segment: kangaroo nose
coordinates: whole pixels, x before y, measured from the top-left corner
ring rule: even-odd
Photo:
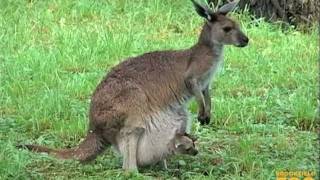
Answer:
[[[243,42],[248,43],[249,41],[250,40],[246,37],[244,37],[243,40]]]
[[[242,36],[239,41],[239,45],[237,46],[241,47],[245,47],[248,43],[249,41],[248,37],[244,36]]]

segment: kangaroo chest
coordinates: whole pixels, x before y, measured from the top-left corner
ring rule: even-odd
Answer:
[[[213,59],[210,65],[206,71],[199,77],[198,81],[200,84],[202,89],[204,89],[210,85],[210,83],[218,70],[219,70],[223,62],[223,59],[221,54],[218,58]]]

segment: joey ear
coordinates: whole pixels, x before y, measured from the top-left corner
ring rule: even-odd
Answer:
[[[183,144],[182,139],[181,140],[182,135],[180,134],[176,134],[176,136],[174,140],[174,145],[176,149]]]
[[[190,140],[191,138],[193,142],[196,142],[198,139],[198,137],[192,136],[190,136]]]
[[[199,139],[198,138],[190,134],[186,133],[183,135],[186,136],[192,140],[194,142],[195,142]]]
[[[234,0],[234,1],[224,5],[223,6],[219,8],[217,12],[220,14],[226,15],[227,14],[233,10],[234,10],[237,5],[238,5],[239,1],[240,0]]]
[[[199,15],[204,18],[207,19],[207,20],[212,22],[213,21],[216,19],[216,15],[207,7],[201,5],[194,0],[191,0],[195,8],[195,9],[198,14]]]
[[[175,147],[176,149],[183,144],[180,142],[175,141]]]

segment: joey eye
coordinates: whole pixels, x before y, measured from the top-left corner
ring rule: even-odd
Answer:
[[[223,31],[227,33],[227,32],[231,31],[232,28],[230,27],[225,27],[224,26]]]

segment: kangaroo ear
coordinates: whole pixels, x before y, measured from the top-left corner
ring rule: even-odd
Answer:
[[[224,5],[218,9],[218,13],[221,14],[225,15],[232,11],[232,9],[233,11],[238,4],[239,2],[239,0],[234,0],[234,1]]]
[[[191,0],[194,6],[196,11],[198,14],[199,15],[204,18],[211,22],[215,20],[216,15],[207,7],[201,5],[194,0]]]

